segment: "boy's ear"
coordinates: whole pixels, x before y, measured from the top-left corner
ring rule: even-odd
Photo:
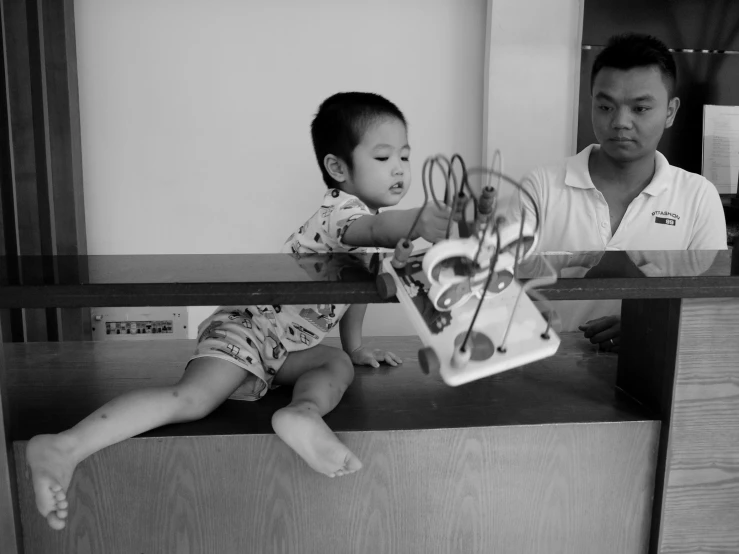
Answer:
[[[333,179],[338,182],[343,183],[346,181],[348,173],[348,169],[345,163],[335,155],[331,154],[327,154],[324,159],[324,166],[326,170]]]

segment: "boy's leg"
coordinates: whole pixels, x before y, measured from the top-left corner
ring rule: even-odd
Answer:
[[[64,527],[67,514],[66,492],[77,464],[95,452],[126,439],[167,424],[199,419],[208,414],[226,400],[245,378],[245,370],[230,362],[215,358],[196,358],[190,362],[182,378],[176,385],[138,390],[127,393],[107,403],[72,428],[55,435],[39,435],[32,438],[27,445],[26,458],[31,470],[37,507],[53,529],[60,529]]]
[[[362,466],[360,460],[342,443],[321,418],[337,405],[354,376],[354,367],[348,355],[341,350],[323,345],[318,345],[310,349],[290,353],[274,379],[275,384],[294,385],[292,403],[273,414],[272,422],[275,432],[315,470],[331,477],[340,476],[359,470]]]

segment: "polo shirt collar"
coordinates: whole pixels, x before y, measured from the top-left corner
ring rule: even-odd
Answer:
[[[594,189],[595,187],[590,176],[588,164],[591,153],[594,148],[599,148],[597,144],[592,144],[583,149],[580,153],[567,159],[566,166],[565,184],[570,187],[584,189]],[[671,167],[665,157],[659,151],[655,151],[655,173],[650,183],[642,192],[652,196],[657,196],[667,189],[671,181]]]
[[[590,176],[588,165],[591,152],[597,145],[592,144],[586,147],[578,154],[567,159],[566,164],[565,184],[571,187],[583,189],[594,189],[595,187]]]
[[[642,192],[651,196],[655,197],[659,195],[667,189],[672,181],[672,172],[670,164],[664,156],[659,151],[655,151],[655,173],[650,183]]]

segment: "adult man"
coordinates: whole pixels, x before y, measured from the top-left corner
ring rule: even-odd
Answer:
[[[557,164],[536,169],[527,176],[525,183],[537,203],[543,221],[538,252],[625,250],[726,250],[726,225],[720,198],[715,187],[701,176],[672,166],[656,149],[663,132],[672,125],[681,102],[675,95],[676,69],[671,53],[657,38],[638,34],[614,36],[595,60],[591,73],[592,123],[598,143]],[[593,342],[605,350],[618,351],[620,331],[620,301],[556,304],[565,331],[578,328]],[[524,199],[527,217],[533,217],[532,206]]]

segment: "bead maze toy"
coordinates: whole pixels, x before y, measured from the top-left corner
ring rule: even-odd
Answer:
[[[385,256],[377,281],[378,291],[385,300],[395,296],[404,307],[424,346],[418,353],[421,368],[426,373],[439,373],[446,384],[456,386],[495,374],[553,355],[559,347],[560,339],[551,327],[552,312],[548,301],[533,288],[556,282],[556,272],[549,266],[552,274],[522,283],[515,278],[518,264],[532,254],[538,240],[539,216],[535,203],[525,187],[502,173],[502,158],[497,150],[493,158],[493,167],[467,171],[464,161],[457,153],[450,160],[441,155],[428,158],[423,165],[422,176],[425,199],[428,204],[430,191],[433,201],[440,205],[432,183],[434,169],[440,169],[446,182],[444,202],[452,207],[446,239],[415,255],[410,239],[421,212],[405,240],[401,238],[393,254]],[[496,214],[499,187],[502,181],[509,182],[532,201],[534,220],[527,220],[522,209],[520,221],[509,221]],[[474,173],[489,179],[476,196],[467,179]],[[548,308],[546,320],[530,299],[529,294]],[[460,237],[451,238],[452,220],[459,224]],[[470,201],[474,207],[474,221],[468,222],[466,218]],[[492,178],[497,178],[497,186],[492,186]]]

